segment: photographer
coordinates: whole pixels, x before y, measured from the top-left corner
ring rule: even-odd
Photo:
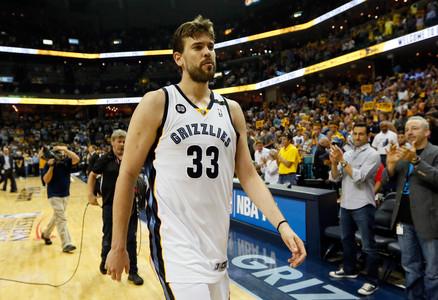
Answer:
[[[103,200],[102,209],[103,231],[100,270],[101,274],[106,274],[105,264],[107,255],[111,248],[112,234],[112,225],[113,201],[116,181],[118,177],[120,165],[124,151],[124,144],[126,135],[126,131],[122,130],[115,130],[111,136],[111,140],[112,150],[104,155],[98,158],[96,162],[94,163],[88,178],[88,195],[89,203],[93,205],[98,205],[95,193],[94,194],[97,174],[102,174],[101,191]],[[129,256],[130,264],[128,280],[132,282],[136,285],[143,285],[143,279],[138,275],[137,258],[136,250],[137,246],[136,238],[138,218],[136,205],[134,204],[131,214],[128,230],[127,248]]]
[[[43,179],[47,186],[48,199],[54,211],[52,218],[41,236],[47,246],[51,244],[50,236],[55,226],[56,225],[62,244],[62,248],[63,252],[69,253],[77,248],[72,244],[70,235],[67,226],[67,221],[65,213],[70,192],[70,174],[72,170],[72,166],[77,164],[80,159],[78,155],[66,148],[68,147],[59,145],[52,148],[54,149],[44,149],[44,157],[47,161],[43,171]]]

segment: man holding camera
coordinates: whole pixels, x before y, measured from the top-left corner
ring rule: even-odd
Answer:
[[[78,155],[71,151],[65,146],[59,146],[54,146],[52,150],[46,150],[44,156],[47,161],[47,163],[43,171],[43,179],[47,186],[48,199],[54,211],[52,218],[41,236],[47,246],[51,244],[50,236],[55,226],[56,226],[62,243],[62,248],[63,252],[69,253],[77,248],[72,243],[68,228],[67,227],[67,221],[65,213],[70,192],[70,174],[72,170],[72,166],[77,164],[80,159]]]
[[[378,288],[378,253],[375,245],[374,232],[375,211],[376,207],[374,191],[374,178],[380,163],[380,157],[377,151],[372,148],[368,142],[368,126],[364,123],[356,123],[353,128],[353,133],[354,149],[343,153],[341,149],[335,145],[331,145],[330,154],[331,169],[330,176],[331,180],[337,182],[342,180],[342,190],[340,214],[340,222],[342,238],[343,254],[343,268],[329,273],[330,277],[341,279],[358,277],[359,273],[356,267],[356,246],[355,233],[358,228],[361,236],[362,249],[366,256],[367,281],[358,291],[359,294],[366,296],[373,294]]]
[[[120,165],[123,156],[126,131],[122,130],[115,130],[111,136],[111,142],[112,150],[99,158],[94,163],[88,176],[88,197],[90,205],[98,205],[95,193],[94,195],[97,174],[102,174],[100,191],[103,199],[102,208],[102,212],[103,226],[102,230],[103,234],[102,243],[100,271],[103,275],[107,273],[105,266],[106,258],[111,248],[112,236],[112,229],[113,201],[115,189],[115,185],[118,177]],[[129,256],[130,264],[128,280],[132,282],[136,285],[143,285],[143,279],[138,275],[137,256],[137,245],[136,238],[138,218],[136,204],[134,203],[129,223],[128,231],[127,248]]]

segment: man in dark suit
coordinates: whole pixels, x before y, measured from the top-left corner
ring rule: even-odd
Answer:
[[[2,178],[4,181],[2,190],[6,192],[6,189],[8,178],[11,182],[11,187],[10,192],[15,193],[13,192],[17,192],[17,188],[16,183],[14,176],[14,160],[12,156],[10,154],[9,148],[5,146],[3,149],[3,154],[0,158],[0,171],[2,174]]]
[[[402,265],[406,273],[406,289],[409,299],[438,299],[438,147],[432,144],[427,140],[430,133],[428,121],[421,117],[416,116],[409,119],[405,127],[405,134],[412,147],[405,146],[398,148],[395,144],[389,149],[387,157],[387,167],[384,173],[384,181],[390,179],[395,181],[397,194],[396,201],[392,217],[391,226],[396,225],[396,230],[401,250]]]

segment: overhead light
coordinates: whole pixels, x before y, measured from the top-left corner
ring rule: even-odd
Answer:
[[[232,28],[228,28],[230,29],[226,29],[224,32],[225,35],[228,35],[232,33],[234,29]]]
[[[75,38],[69,38],[68,41],[70,45],[79,45],[79,40]]]
[[[293,16],[294,18],[298,18],[302,16],[303,11],[298,11],[294,13]]]
[[[47,39],[43,39],[43,44],[46,45],[53,45],[53,40]]]
[[[115,39],[114,41],[113,39],[113,44],[116,45],[120,44],[123,42],[119,39]]]
[[[244,0],[245,6],[250,6],[260,1],[261,0]]]
[[[12,83],[14,81],[14,77],[12,76],[0,76],[0,82],[7,83]]]

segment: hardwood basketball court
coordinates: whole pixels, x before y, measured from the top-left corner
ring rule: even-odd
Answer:
[[[52,214],[52,210],[47,199],[47,190],[41,186],[40,178],[17,179],[18,193],[11,194],[0,190],[0,266],[0,278],[36,283],[32,285],[0,280],[0,299],[117,299],[164,299],[160,285],[149,263],[149,251],[148,234],[146,226],[141,222],[141,244],[140,240],[140,230],[137,240],[140,252],[138,260],[139,274],[145,281],[144,286],[136,286],[128,282],[126,273],[120,282],[113,282],[109,276],[102,275],[99,271],[102,220],[101,220],[101,207],[89,206],[84,218],[82,252],[78,269],[72,280],[60,287],[43,286],[38,283],[61,284],[69,279],[75,271],[81,249],[82,221],[87,202],[87,193],[86,184],[77,178],[72,176],[71,195],[67,210],[68,225],[73,242],[78,247],[73,254],[63,253],[56,228],[52,236],[53,244],[48,246],[40,239],[41,231],[48,222]],[[256,299],[235,284],[231,283],[231,299]]]

